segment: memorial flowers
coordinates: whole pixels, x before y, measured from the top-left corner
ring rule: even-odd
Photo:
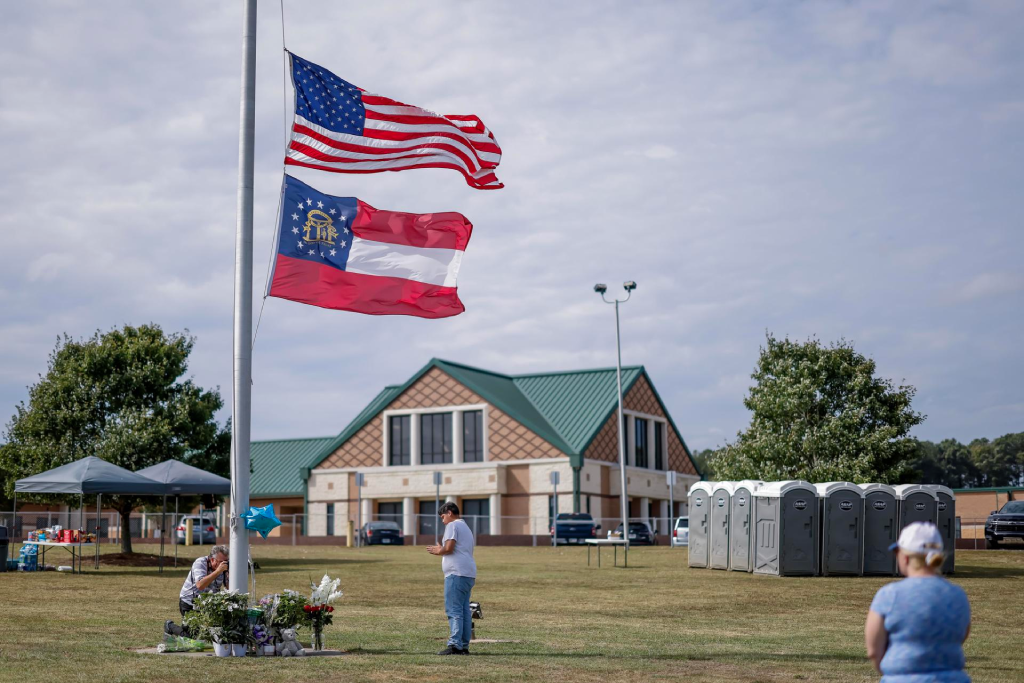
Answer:
[[[311,593],[309,602],[302,608],[307,615],[313,633],[312,648],[316,651],[323,650],[323,629],[332,623],[334,607],[330,603],[344,595],[339,589],[340,579],[331,579],[326,573],[318,586],[310,581]]]

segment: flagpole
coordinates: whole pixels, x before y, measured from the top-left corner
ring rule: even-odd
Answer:
[[[239,518],[249,507],[252,337],[253,217],[255,99],[256,35],[256,0],[243,0],[242,76],[240,115],[239,162],[235,258],[233,367],[231,475],[231,512],[230,527],[229,580],[232,587],[248,587],[248,567],[249,547],[248,532]]]

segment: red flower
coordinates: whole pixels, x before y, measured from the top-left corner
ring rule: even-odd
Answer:
[[[309,612],[311,612],[313,608],[309,605],[304,605],[303,607],[304,611]]]
[[[325,608],[327,612],[332,613],[334,610],[333,606],[326,606]]]

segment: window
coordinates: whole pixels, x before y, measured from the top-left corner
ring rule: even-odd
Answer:
[[[378,513],[377,520],[382,521],[393,522],[398,524],[401,528],[402,522],[403,510],[403,506],[402,502],[380,502],[378,505]]]
[[[421,415],[421,464],[440,464],[452,462],[452,413],[438,413]]]
[[[464,462],[482,462],[484,449],[483,438],[483,412],[478,410],[476,411],[468,411],[463,413],[463,438]]]
[[[648,467],[648,451],[647,430],[648,420],[638,417],[634,419],[634,442],[635,466],[644,468]]]
[[[488,535],[490,528],[490,521],[489,498],[484,498],[480,499],[464,499],[462,506],[462,517],[475,536],[484,535]]]
[[[439,528],[440,522],[437,512],[438,507],[434,500],[425,500],[419,502],[418,531],[419,535],[434,535]]]
[[[332,502],[326,505],[326,536],[333,536],[335,533],[335,521],[334,517],[335,511],[335,506]]]
[[[665,465],[664,450],[664,432],[666,425],[659,422],[655,422],[654,439],[654,469],[659,470],[666,469]]]
[[[406,466],[411,464],[410,453],[410,416],[389,416],[389,466]]]

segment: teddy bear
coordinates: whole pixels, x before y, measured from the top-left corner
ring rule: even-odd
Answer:
[[[297,637],[295,629],[283,629],[280,635],[280,639],[276,644],[277,655],[286,657],[291,656],[305,656],[305,651],[299,643]]]

